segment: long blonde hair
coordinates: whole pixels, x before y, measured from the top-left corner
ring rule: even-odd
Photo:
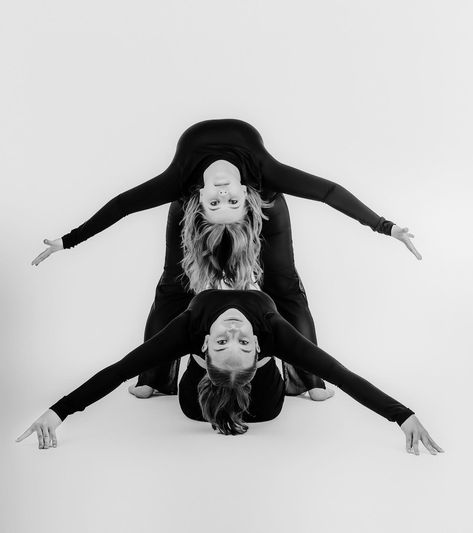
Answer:
[[[183,227],[181,233],[184,260],[182,262],[183,269],[188,279],[189,289],[196,293],[212,288],[219,288],[222,281],[237,290],[247,290],[256,282],[261,280],[263,272],[259,258],[261,247],[260,233],[262,228],[263,219],[269,219],[263,212],[263,208],[268,208],[273,205],[263,200],[258,192],[251,187],[247,185],[247,195],[244,208],[244,214],[242,220],[226,224],[211,223],[205,219],[198,191],[193,194],[184,205]]]

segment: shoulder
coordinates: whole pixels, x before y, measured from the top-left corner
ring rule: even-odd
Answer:
[[[262,311],[266,314],[271,314],[277,313],[276,305],[273,299],[269,295],[262,291],[258,290],[246,291],[251,293],[252,297],[258,302],[260,306]]]
[[[265,313],[264,317],[267,328],[271,335],[275,338],[281,335],[287,328],[289,324],[277,311]]]
[[[191,301],[189,305],[188,309],[194,312],[198,309],[204,305],[207,305],[214,300],[216,295],[219,291],[215,289],[209,289],[202,291],[195,295]]]

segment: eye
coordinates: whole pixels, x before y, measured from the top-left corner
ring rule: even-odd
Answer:
[[[238,200],[233,199],[228,202],[233,205],[234,205],[238,203]]]
[[[226,344],[227,342],[227,340],[225,339],[218,339],[217,342],[217,344],[222,345]]]
[[[247,345],[249,344],[249,341],[247,340],[242,339],[238,342],[240,342],[240,344]]]
[[[214,200],[210,202],[211,207],[212,206],[214,206],[218,205],[218,201]]]

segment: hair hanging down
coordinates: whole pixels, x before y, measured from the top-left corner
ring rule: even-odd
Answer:
[[[207,362],[207,372],[198,384],[198,399],[204,419],[211,423],[213,429],[224,435],[232,435],[243,434],[248,430],[248,426],[243,420],[243,414],[248,411],[250,401],[251,383],[257,368],[257,356],[253,365],[248,369],[232,372],[219,369],[212,364],[207,352],[206,358]]]
[[[268,208],[273,205],[263,200],[258,192],[248,185],[243,220],[226,224],[217,224],[209,222],[205,219],[198,191],[191,196],[184,206],[183,228],[181,232],[183,252],[184,258],[182,262],[183,269],[189,280],[189,289],[197,293],[207,289],[218,288],[221,281],[231,285],[234,290],[247,290],[251,288],[252,283],[260,281],[263,273],[259,259],[261,247],[260,235],[263,220],[268,218],[263,212],[263,208]],[[226,261],[220,260],[223,254]]]

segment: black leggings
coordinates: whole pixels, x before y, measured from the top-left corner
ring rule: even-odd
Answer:
[[[290,219],[286,202],[282,194],[278,194],[274,199],[273,207],[265,211],[270,220],[263,220],[261,260],[264,273],[261,289],[273,298],[280,314],[303,335],[317,345],[315,326],[309,310],[305,291],[294,264],[294,258]],[[146,341],[163,328],[174,318],[186,309],[194,294],[184,289],[185,282],[181,277],[183,273],[181,263],[183,257],[181,245],[180,224],[183,217],[182,203],[175,201],[170,206],[168,217],[166,235],[166,251],[164,271],[156,289],[155,297],[146,325],[144,339]],[[177,385],[179,370],[179,360],[169,363],[161,364],[139,375],[137,385],[148,385],[166,394],[177,394]],[[325,388],[325,383],[321,378],[284,362],[283,371],[286,395],[296,395],[316,387]]]
[[[243,418],[244,422],[260,422],[272,420],[278,416],[284,403],[284,384],[280,373],[273,357],[267,363],[258,369],[251,383],[250,402],[248,412],[244,413]],[[179,401],[182,411],[188,418],[199,421],[204,421],[198,398],[197,388],[200,381],[205,374],[205,370],[197,364],[191,355],[188,364],[179,384]]]

